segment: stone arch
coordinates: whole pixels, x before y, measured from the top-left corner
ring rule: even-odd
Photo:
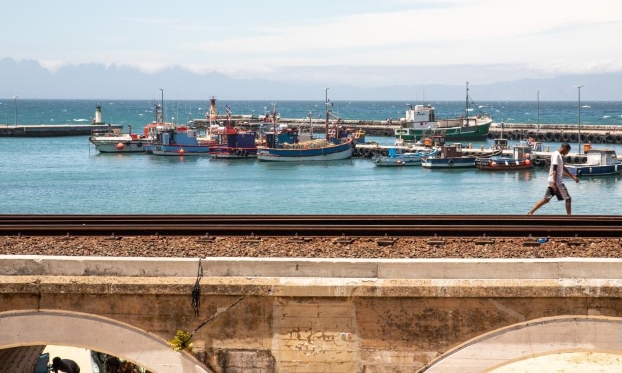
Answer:
[[[428,373],[437,372],[452,372],[471,373],[487,371],[517,361],[560,352],[577,351],[610,352],[622,350],[622,318],[594,316],[561,316],[536,319],[495,330],[472,339],[448,351],[420,371]]]
[[[0,313],[0,349],[23,346],[38,345],[60,345],[87,348],[123,358],[157,373],[205,373],[212,372],[195,359],[192,355],[186,352],[175,352],[160,338],[127,324],[115,320],[93,315],[81,313],[44,310],[46,311],[13,311]]]

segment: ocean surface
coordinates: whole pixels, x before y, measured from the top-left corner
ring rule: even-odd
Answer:
[[[515,172],[488,172],[475,169],[451,170],[427,170],[419,167],[391,168],[375,167],[369,159],[354,159],[330,162],[291,164],[261,162],[254,160],[214,160],[207,157],[165,157],[143,154],[99,154],[85,136],[42,138],[0,138],[0,214],[358,214],[525,214],[545,193],[547,171],[541,168]],[[0,99],[0,124],[76,124],[92,122],[97,104],[101,104],[103,121],[122,125],[137,133],[154,118],[153,101],[95,100],[40,100]],[[539,109],[536,102],[478,102],[471,112],[481,110],[492,114],[495,122],[518,123],[538,123],[545,124],[578,124],[578,102],[540,102]],[[566,183],[573,200],[573,213],[584,215],[622,215],[622,176],[589,179],[584,177],[577,185],[568,178]],[[332,110],[344,119],[380,120],[403,118],[408,102],[335,102]],[[622,102],[581,102],[581,124],[622,126]],[[209,107],[209,100],[197,101],[165,102],[165,116],[170,122],[185,123],[196,118],[203,118]],[[286,118],[324,117],[324,101],[284,101],[276,102],[277,111]],[[222,114],[228,104],[233,114],[262,115],[273,107],[270,101],[218,101],[217,109]],[[464,113],[465,102],[432,102],[439,117],[455,117]],[[537,214],[565,214],[564,203],[552,201],[539,210]],[[395,139],[388,137],[367,138],[389,146]],[[622,155],[622,145],[597,145],[612,148]],[[491,145],[491,141],[472,144],[477,147]],[[553,150],[560,144],[546,143]]]

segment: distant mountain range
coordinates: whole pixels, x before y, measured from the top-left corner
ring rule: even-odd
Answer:
[[[207,99],[210,95],[229,100],[320,100],[324,99],[324,82],[287,83],[260,79],[238,79],[217,73],[196,74],[177,67],[150,74],[128,67],[114,65],[107,67],[101,64],[86,64],[61,67],[53,73],[44,68],[35,60],[16,61],[10,58],[0,59],[0,98],[12,98],[16,95],[24,99],[154,99],[160,98],[160,88],[164,89],[167,99]],[[470,94],[475,101],[535,101],[539,89],[541,101],[567,101],[578,100],[576,85],[583,85],[581,92],[581,101],[622,101],[622,72],[602,74],[580,75],[564,75],[549,79],[528,79],[498,82],[484,85],[470,84]],[[414,85],[386,86],[370,88],[330,84],[330,96],[331,100],[413,101],[422,95],[422,87]],[[431,101],[457,101],[465,99],[465,85],[461,82],[455,85],[425,85],[425,97]]]

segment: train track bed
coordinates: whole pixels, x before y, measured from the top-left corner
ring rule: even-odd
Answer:
[[[352,243],[340,243],[341,238],[313,238],[298,242],[282,237],[256,237],[251,240],[239,237],[220,237],[210,241],[204,241],[199,237],[118,237],[114,239],[107,237],[49,237],[45,236],[27,237],[1,236],[0,241],[0,255],[96,256],[111,257],[165,257],[188,258],[221,257],[242,257],[273,258],[277,257],[300,258],[383,258],[391,259],[408,258],[558,258],[567,257],[590,258],[622,258],[622,243],[620,239],[602,239],[552,238],[541,244],[536,239],[524,238],[503,238],[489,239],[432,237],[428,238],[398,238],[392,243],[379,243],[379,239],[366,237],[354,238],[350,237]]]
[[[610,216],[430,216],[196,216],[76,216],[0,215],[0,255],[24,255],[200,258],[204,257],[377,258],[553,258],[567,257],[588,258],[622,258],[622,217]]]

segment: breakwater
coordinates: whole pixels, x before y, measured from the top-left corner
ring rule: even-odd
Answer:
[[[95,132],[110,132],[114,129],[121,129],[123,125],[115,124],[88,124],[78,125],[70,124],[58,125],[42,124],[40,125],[0,125],[0,137],[46,137],[69,136],[76,136],[89,135]]]
[[[580,143],[603,144],[622,144],[622,125],[601,125],[587,124],[579,126],[578,124],[547,124],[501,123],[492,123],[489,131],[488,138],[493,139],[502,137],[511,140],[524,140],[531,138],[540,142],[561,142]],[[392,122],[385,120],[341,120],[339,124],[353,130],[363,130],[368,135],[372,136],[393,137],[396,129],[408,126],[404,123]],[[306,132],[323,133],[325,129],[324,121],[317,119],[311,119],[281,118],[279,122]],[[254,127],[268,126],[270,124],[255,120],[251,120],[247,118],[238,118],[235,125]],[[194,125],[205,126],[209,121],[199,119],[194,121]]]
[[[562,142],[590,144],[622,144],[622,126],[618,125],[583,125],[579,128],[576,124],[571,125],[565,124],[544,124],[540,125],[526,124],[503,124],[495,123],[490,129],[488,138],[506,138],[510,140],[519,140],[532,138],[536,141],[543,142]]]

